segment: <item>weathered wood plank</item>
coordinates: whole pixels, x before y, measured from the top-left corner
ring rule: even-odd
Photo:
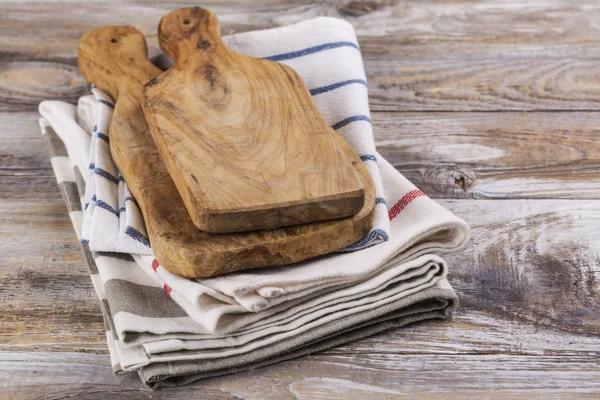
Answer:
[[[475,309],[511,317],[521,321],[528,321],[544,327],[560,327],[561,331],[600,337],[600,240],[598,228],[600,224],[600,202],[580,200],[494,200],[462,201],[442,201],[442,203],[469,223],[473,231],[473,238],[465,250],[446,257],[451,266],[451,283],[460,293],[463,304]]]
[[[47,200],[62,200],[62,196],[56,185],[56,180],[51,170],[44,169],[44,170],[37,169],[33,170],[4,170],[0,169],[0,200],[4,199],[19,200],[28,200],[32,198],[43,198]]]
[[[593,0],[574,4],[565,0],[545,2],[492,3],[484,1],[431,3],[403,2],[392,5],[383,1],[354,2],[349,4],[333,1],[317,4],[290,4],[278,1],[237,4],[214,2],[202,3],[219,14],[224,34],[289,24],[319,15],[327,15],[346,18],[356,27],[365,59],[373,110],[600,110],[600,87],[595,67],[600,51],[600,8]],[[85,90],[85,83],[75,69],[77,41],[87,30],[107,24],[134,24],[148,36],[151,56],[157,54],[156,26],[161,16],[171,9],[188,4],[184,2],[124,5],[120,2],[92,1],[80,4],[78,13],[72,12],[73,2],[8,2],[0,5],[0,26],[5,27],[0,43],[3,71],[0,75],[0,110],[33,109],[40,99],[57,98],[73,101]]]
[[[562,357],[544,356],[493,355],[424,355],[375,353],[368,357],[319,354],[232,376],[215,378],[180,388],[150,392],[141,387],[135,376],[104,378],[110,371],[105,365],[108,357],[82,353],[66,353],[57,358],[55,353],[40,352],[27,355],[11,352],[0,363],[0,382],[3,386],[3,393],[12,399],[71,398],[80,399],[128,398],[177,399],[200,398],[301,399],[362,399],[372,396],[379,399],[407,398],[424,399],[435,397],[441,399],[533,399],[596,398],[600,385],[600,373],[594,356],[580,356],[565,362],[559,362]]]
[[[372,117],[378,149],[395,167],[423,191],[433,198],[539,198],[600,199],[600,143],[597,139],[600,135],[600,116],[594,112],[478,113],[410,113],[372,112]],[[53,180],[49,161],[37,122],[37,112],[18,113],[0,113],[0,175],[3,183],[0,198],[7,196],[33,196],[47,191]]]
[[[0,113],[0,168],[1,174],[6,174],[10,171],[15,174],[20,173],[26,173],[25,170],[50,169],[51,167],[44,142],[40,132],[38,120],[40,118],[39,113],[35,112],[5,113]],[[9,185],[5,185],[7,190]]]
[[[82,338],[72,332],[82,331],[87,341],[93,335],[95,348],[105,348],[102,319],[99,304],[92,286],[82,253],[62,199],[54,182],[50,197],[40,196],[35,200],[18,199],[0,200],[0,241],[2,250],[0,254],[0,301],[2,311],[0,315],[0,333],[2,347],[13,347],[34,352],[40,346],[62,351],[80,349]],[[88,344],[82,349],[90,349]]]
[[[80,96],[87,92],[88,84],[79,74],[78,69],[74,66],[53,62],[39,62],[22,61],[18,62],[0,62],[0,98],[2,102],[0,110],[20,111],[25,110],[35,110],[41,100],[61,100],[75,103]]]
[[[451,282],[459,293],[463,307],[457,314],[456,323],[435,324],[398,331],[383,339],[370,339],[362,344],[351,344],[330,352],[357,353],[377,352],[378,345],[389,353],[492,354],[548,355],[565,356],[587,354],[600,348],[600,270],[598,266],[600,247],[597,227],[600,219],[600,204],[596,201],[576,200],[440,200],[442,204],[467,220],[473,228],[474,239],[467,249],[458,254],[449,256]],[[58,198],[49,203],[41,199],[26,202],[6,200],[0,203],[0,236],[5,250],[1,254],[0,265],[11,266],[0,270],[0,286],[11,287],[10,291],[0,293],[0,301],[8,312],[1,322],[5,340],[2,346],[13,348],[49,348],[55,351],[63,351],[75,341],[89,351],[102,342],[102,328],[97,303],[72,231]],[[40,323],[40,317],[44,322],[43,329],[29,332],[28,328]],[[31,243],[25,248],[21,243],[23,237],[29,237]]]
[[[432,2],[412,1],[392,2],[384,0],[347,1],[332,0],[316,2],[291,2],[283,0],[262,0],[250,2],[208,0],[201,4],[218,14],[224,34],[285,25],[321,15],[348,19],[354,26],[360,38],[377,38],[384,42],[379,46],[377,56],[389,54],[404,55],[405,48],[420,49],[422,55],[431,46],[462,44],[479,45],[486,48],[516,44],[520,46],[537,44],[546,46],[585,45],[594,51],[591,45],[598,42],[600,7],[594,0],[585,0],[575,3],[567,0],[495,2],[491,1],[454,1]],[[38,1],[5,1],[1,6],[0,23],[7,28],[0,39],[0,43],[6,44],[5,51],[13,59],[30,59],[19,57],[28,54],[40,56],[40,52],[53,55],[54,59],[73,59],[74,43],[88,30],[108,24],[134,24],[150,36],[155,36],[157,23],[162,15],[176,8],[194,6],[198,4],[194,0],[150,2],[108,1],[54,1],[50,3]],[[390,41],[404,46],[389,47]],[[73,4],[78,6],[75,13]]]
[[[579,199],[600,197],[600,121],[597,113],[547,113],[393,113],[375,112],[372,116],[378,151],[412,182],[431,196],[438,198],[556,198]]]
[[[370,102],[372,110],[433,111],[510,110],[524,111],[543,110],[600,110],[600,82],[596,73],[596,59],[559,59],[519,57],[503,59],[498,58],[479,60],[463,59],[455,61],[440,57],[433,60],[414,58],[367,60],[365,65],[369,79]]]
[[[541,328],[536,322],[525,321],[511,314],[482,310],[476,306],[471,306],[469,302],[462,301],[460,308],[454,315],[452,321],[416,324],[332,349],[325,354],[345,355],[350,354],[367,356],[379,352],[391,354],[468,354],[472,355],[507,354],[527,356],[565,356],[565,360],[572,356],[597,354],[600,343],[600,337],[596,335],[583,335],[566,331],[559,325]],[[451,276],[457,267],[456,263],[451,265]],[[459,290],[459,297],[464,301],[463,294]],[[455,283],[458,278],[451,278]]]

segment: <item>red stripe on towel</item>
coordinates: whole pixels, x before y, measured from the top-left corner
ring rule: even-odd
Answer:
[[[157,260],[155,258],[152,262],[152,267],[155,272],[159,266],[159,264]]]
[[[166,284],[164,284],[163,288],[165,292],[169,297],[172,289]]]
[[[389,209],[388,214],[390,221],[394,219],[398,215],[399,215],[402,210],[415,199],[422,196],[427,196],[425,193],[417,189],[418,190],[413,190],[407,193],[396,203]]]

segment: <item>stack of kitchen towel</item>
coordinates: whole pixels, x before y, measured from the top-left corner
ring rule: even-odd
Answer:
[[[369,113],[366,81],[361,55],[352,26],[346,22],[331,18],[317,18],[290,26],[223,37],[225,43],[238,52],[287,64],[301,75],[324,117],[354,149],[367,166],[376,185],[377,203],[372,229],[364,239],[336,253],[288,266],[252,270],[201,280],[186,279],[169,273],[154,259],[141,214],[110,156],[108,127],[114,106],[113,100],[96,88],[75,106],[57,101],[45,101],[40,104],[42,132],[49,150],[54,171],[85,254],[94,286],[101,301],[113,371],[118,374],[136,371],[149,387],[177,386],[201,379],[260,367],[314,352],[417,321],[446,318],[457,305],[456,294],[446,280],[447,264],[438,254],[459,250],[471,235],[465,222],[430,199],[401,175],[376,152]]]

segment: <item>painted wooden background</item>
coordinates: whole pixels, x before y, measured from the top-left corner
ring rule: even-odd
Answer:
[[[122,399],[261,398],[285,399],[372,398],[600,398],[600,69],[600,4],[597,0],[433,1],[370,0],[345,2],[264,0],[248,1],[13,1],[0,2],[0,398],[13,399],[51,398]],[[426,193],[468,221],[473,228],[473,241],[463,252],[450,257],[450,278],[463,303],[452,322],[419,324],[289,362],[235,376],[212,379],[181,389],[148,392],[134,375],[120,379],[111,376],[100,310],[39,134],[36,109],[40,99],[76,100],[87,88],[76,67],[76,44],[85,31],[107,24],[133,24],[148,35],[151,55],[157,53],[155,30],[159,18],[173,8],[200,4],[218,13],[224,34],[284,25],[321,15],[343,17],[355,25],[365,60],[376,136],[380,152]]]

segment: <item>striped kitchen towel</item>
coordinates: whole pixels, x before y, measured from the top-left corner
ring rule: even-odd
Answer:
[[[413,276],[415,267],[419,272],[419,279],[412,279],[417,286],[429,281],[428,275],[433,269],[422,267],[429,262],[420,256],[456,251],[469,239],[469,229],[462,220],[429,198],[401,175],[384,159],[379,156],[378,164],[383,184],[393,203],[387,213],[389,237],[386,242],[360,251],[324,256],[287,266],[251,270],[200,280],[185,279],[169,272],[160,266],[153,255],[131,254],[131,258],[142,269],[134,275],[127,273],[128,280],[148,283],[150,278],[159,287],[164,289],[183,310],[189,319],[189,327],[183,328],[178,324],[173,329],[182,329],[191,333],[203,332],[215,334],[227,334],[260,322],[296,302],[304,303],[314,296],[309,313],[314,315],[327,299],[323,294],[349,286],[355,290],[347,295],[361,296],[366,289],[359,283],[377,280],[386,275],[385,282]],[[116,319],[117,330],[123,340],[127,332],[140,328],[152,329],[131,316]],[[71,105],[43,102],[41,106],[50,115],[54,109],[62,116]],[[79,115],[80,126],[93,126],[86,118],[94,112],[70,111],[69,115]],[[53,128],[63,140],[69,137],[68,129],[56,123]],[[88,135],[78,130],[72,130],[78,135]],[[79,166],[75,166],[75,175],[79,175]],[[84,200],[82,206],[84,214],[87,204]],[[109,276],[118,276],[116,272],[111,272]],[[416,264],[410,262],[415,259],[420,261]],[[98,108],[98,102],[90,102]]]
[[[377,159],[370,117],[366,78],[361,55],[353,27],[345,21],[332,18],[317,18],[290,26],[267,30],[242,33],[224,37],[224,41],[230,48],[241,53],[287,64],[297,71],[309,89],[318,108],[328,123],[348,142],[368,168],[376,187],[376,206],[372,229],[363,239],[340,251],[354,252],[389,240],[389,224],[386,195]],[[110,135],[108,127],[114,105],[111,99],[95,87],[93,91],[96,102],[96,111],[89,111],[89,115],[95,117],[89,149],[81,153],[80,157],[87,158],[88,173],[83,174],[87,181],[87,189],[84,200],[82,239],[94,251],[112,251],[151,255],[150,243],[147,236],[140,211],[130,194],[110,156]],[[168,67],[170,62],[163,56],[160,60],[161,67]],[[80,106],[89,107],[94,103],[87,98]],[[41,114],[49,120],[50,114],[41,106]]]
[[[114,372],[120,374],[136,370],[144,382],[151,387],[181,385],[198,379],[255,368],[324,349],[391,328],[422,320],[448,317],[458,301],[446,278],[448,266],[436,253],[455,251],[464,246],[470,235],[468,225],[426,196],[376,153],[374,148],[362,154],[373,175],[379,174],[378,193],[386,195],[390,208],[381,200],[378,205],[386,221],[384,242],[372,247],[370,241],[361,244],[362,251],[321,257],[291,266],[246,271],[204,280],[186,279],[167,273],[148,252],[115,253],[89,250],[93,239],[81,240],[93,283],[101,302],[106,324],[106,334]],[[96,133],[106,134],[99,117],[110,115],[110,100],[95,90],[95,95],[81,98],[78,107],[59,102],[43,102],[40,106],[42,131],[49,149],[54,170],[68,207],[76,232],[81,239],[85,207],[95,202],[96,211],[106,210],[99,199],[119,213],[100,214],[119,221],[119,234],[125,233],[127,226],[135,227],[142,236],[142,227],[128,220],[127,192],[120,194],[118,173],[103,158],[100,170],[108,172],[113,179],[89,166],[91,149],[96,153],[106,140]],[[347,40],[351,26],[345,22],[329,18],[320,18],[288,27],[233,36],[232,43],[263,40],[265,49],[281,55],[279,61],[289,61],[343,49],[358,52]],[[355,106],[351,99],[356,91],[367,89],[362,83],[353,82],[340,72],[340,84],[325,84],[314,91],[317,104],[319,96],[340,96],[333,99],[347,110]],[[363,117],[350,118],[346,124],[333,124],[357,150],[373,142],[370,124]],[[97,186],[92,174],[109,182],[118,189],[111,203],[97,196]],[[322,62],[345,56],[352,65],[352,56],[343,53],[323,58]],[[369,128],[366,139],[354,135],[365,127]],[[310,41],[327,38],[327,47]],[[306,40],[289,41],[291,33]],[[314,59],[315,70],[327,68]],[[319,109],[326,115],[330,110],[320,104]],[[368,116],[368,102],[365,112],[352,114]],[[289,43],[275,44],[286,39]]]
[[[404,264],[421,255],[454,251],[464,245],[469,236],[468,226],[460,219],[430,199],[401,175],[372,149],[367,164],[379,185],[378,193],[385,193],[391,202],[389,210],[382,201],[377,207],[385,209],[384,216],[386,223],[376,222],[376,226],[385,230],[386,242],[374,247],[365,244],[362,251],[322,257],[289,266],[249,271],[198,281],[184,279],[170,273],[159,265],[151,254],[136,251],[131,254],[143,271],[164,288],[193,321],[191,331],[196,333],[198,324],[209,333],[225,333],[235,331],[259,320],[294,301],[304,300],[312,294],[332,290],[372,278],[391,267],[400,275],[405,273]],[[118,178],[118,172],[110,160],[96,156],[102,168],[87,168],[88,183],[83,201],[84,219],[81,242],[96,251],[86,235],[86,221],[90,220],[89,208],[96,202],[97,221],[116,228],[101,230],[104,235],[116,232],[126,233],[142,219],[139,211],[125,189],[124,182]],[[39,109],[65,143],[80,143],[91,139],[92,149],[104,148],[103,154],[109,151],[107,141],[97,134],[106,135],[109,121],[98,117],[110,116],[112,103],[98,90],[94,88],[94,96],[82,97],[77,108],[58,102],[42,102]],[[231,36],[231,42],[247,48],[254,42],[267,41],[268,36],[278,40],[269,41],[271,46],[295,35],[309,40],[314,35],[331,40],[330,30],[337,40],[354,34],[350,25],[343,21],[329,18],[320,18],[288,27]],[[340,96],[320,105],[322,112],[330,102],[339,105],[328,111],[336,119],[356,105],[347,98],[363,98],[352,91],[365,91],[363,107],[369,112],[365,85],[348,84],[342,88],[321,94],[331,96]],[[366,149],[374,144],[371,125],[359,120],[342,128],[350,130],[353,147]],[[297,60],[291,56],[306,53],[313,55],[320,54],[314,45],[301,51],[294,49],[288,42],[288,60]],[[124,318],[117,323],[121,336],[138,326],[133,319]],[[104,196],[101,202],[88,192],[90,184],[95,190],[113,188],[113,196]],[[360,71],[364,74],[359,52],[352,46],[340,45],[329,50],[349,49],[356,58],[350,64],[361,63]],[[71,159],[77,159],[77,170],[84,164],[79,146],[74,153],[67,147]],[[134,229],[143,236],[129,236],[144,241],[143,224]],[[285,49],[285,43],[276,48],[266,49],[274,52]],[[91,132],[85,133],[80,127],[91,127]],[[357,134],[361,132],[366,133],[364,142]],[[73,116],[77,116],[79,124],[74,123]]]
[[[93,243],[94,250],[142,254],[152,254],[146,233],[143,218],[128,189],[113,161],[110,154],[108,135],[108,126],[112,113],[112,104],[105,95],[96,90],[96,96],[83,96],[79,101],[77,111],[61,102],[48,101],[40,103],[39,112],[54,126],[62,126],[66,129],[56,129],[65,143],[78,143],[76,151],[71,151],[73,163],[78,166],[76,176],[85,182],[86,191],[81,198],[83,210],[82,214],[81,239],[82,243],[89,245]]]
[[[380,157],[379,163],[384,185],[393,202],[388,212],[390,223],[389,240],[377,246],[365,249],[359,252],[331,255],[282,267],[248,270],[207,279],[192,281],[180,277],[162,268],[153,256],[132,255],[146,273],[150,274],[163,286],[168,289],[171,296],[185,310],[188,315],[210,332],[220,334],[234,331],[264,318],[264,314],[278,312],[278,307],[288,307],[291,301],[306,300],[311,296],[319,296],[318,301],[325,301],[324,292],[351,286],[356,293],[363,293],[366,289],[359,284],[363,282],[371,282],[385,275],[389,281],[405,274],[413,268],[420,268],[429,261],[428,256],[457,251],[466,243],[470,236],[469,229],[465,222],[432,200],[395,170],[386,160]],[[414,279],[415,284],[424,277],[418,274]],[[428,269],[422,269],[420,273],[427,275]],[[416,264],[410,264],[415,259],[420,261]]]
[[[188,315],[172,296],[174,292],[159,279],[156,273],[147,271],[128,254],[100,252],[92,252],[85,243],[82,245],[94,288],[100,300],[105,323],[106,336],[113,372],[118,375],[136,371],[145,385],[154,388],[184,385],[200,379],[229,374],[257,368],[309,354],[411,323],[427,320],[448,318],[457,304],[456,294],[446,280],[447,266],[439,256],[423,255],[401,264],[392,264],[386,271],[351,285],[317,291],[311,295],[273,307],[269,314],[263,310],[263,318],[233,332],[217,335],[212,334]],[[76,177],[77,168],[60,138],[45,119],[41,119],[42,132],[50,154],[53,168],[78,237],[83,208],[80,199],[86,189]],[[227,297],[221,296],[222,302],[228,303]],[[211,302],[219,304],[216,296]],[[378,246],[364,251],[375,251]]]

